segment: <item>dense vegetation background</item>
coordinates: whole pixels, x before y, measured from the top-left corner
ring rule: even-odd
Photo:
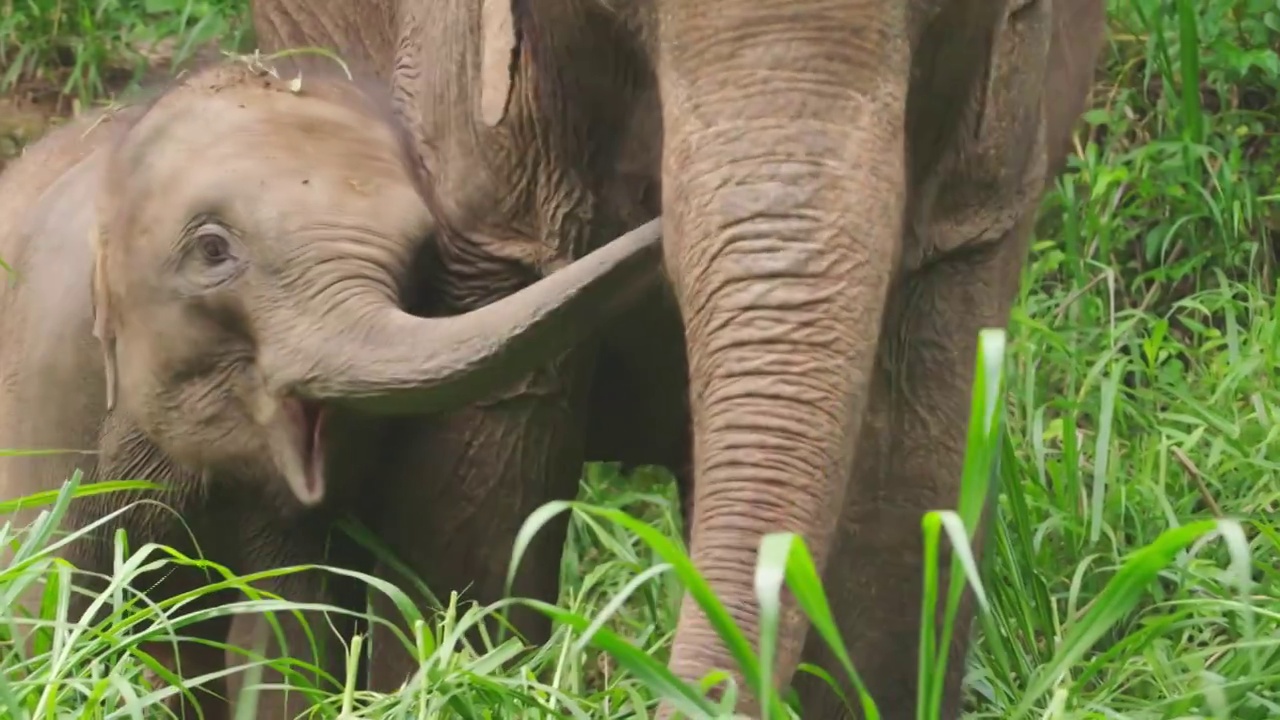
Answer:
[[[1079,136],[1080,152],[1047,200],[1008,335],[998,523],[982,568],[987,600],[969,670],[969,718],[1272,718],[1280,716],[1280,426],[1280,325],[1275,298],[1280,65],[1280,7],[1275,0],[1113,0],[1107,58]],[[469,645],[458,632],[495,609],[445,602],[445,612],[423,618],[423,671],[394,697],[347,693],[327,699],[319,717],[542,717],[538,709],[581,718],[643,717],[661,683],[659,673],[674,624],[676,576],[660,572],[673,557],[663,540],[680,543],[672,488],[660,468],[622,477],[609,465],[587,467],[563,570],[562,627],[547,646],[522,654],[519,642]],[[245,0],[0,0],[0,166],[51,123],[220,47],[250,49]],[[0,540],[21,549],[0,575],[0,608],[11,608],[19,591],[45,578],[48,627],[32,653],[7,642],[18,611],[0,609],[0,715],[7,717],[162,717],[157,702],[171,690],[147,685],[141,634],[175,631],[200,617],[177,604],[125,607],[94,628],[65,616],[67,584],[75,577],[48,555],[51,524],[0,528]],[[579,631],[595,618],[643,652],[584,647]],[[118,568],[115,587],[150,562],[192,562],[153,548]],[[241,609],[265,606],[266,600],[245,600]],[[620,523],[619,508],[641,520]]]

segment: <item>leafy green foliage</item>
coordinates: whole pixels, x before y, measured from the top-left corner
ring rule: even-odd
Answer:
[[[1081,150],[1047,198],[1009,329],[982,336],[960,504],[925,516],[925,603],[948,610],[937,627],[927,610],[920,640],[920,718],[935,718],[959,586],[940,583],[943,543],[952,548],[950,577],[964,578],[981,606],[967,677],[969,718],[1269,718],[1280,716],[1280,466],[1270,451],[1280,437],[1280,312],[1274,295],[1280,68],[1280,7],[1272,0],[1112,0],[1109,54],[1079,136]],[[674,679],[665,666],[681,590],[707,611],[755,691],[766,689],[777,640],[780,589],[786,584],[839,665],[801,670],[860,689],[845,703],[875,718],[874,700],[861,691],[857,668],[875,659],[854,657],[843,646],[807,548],[793,535],[771,535],[762,544],[756,579],[763,631],[757,645],[742,635],[690,562],[681,541],[675,492],[665,471],[649,467],[625,476],[608,464],[587,467],[579,501],[548,505],[530,517],[513,553],[513,570],[530,538],[555,514],[572,514],[557,606],[514,598],[483,608],[449,595],[423,616],[400,588],[367,577],[372,592],[387,594],[414,632],[396,638],[420,660],[420,670],[398,694],[346,692],[324,697],[315,718],[647,717],[662,697],[693,717],[726,717],[735,691],[716,704]],[[0,632],[0,708],[6,717],[163,717],[156,703],[176,690],[167,681],[151,686],[142,671],[160,669],[141,643],[171,637],[210,613],[297,609],[252,589],[251,579],[153,545],[132,550],[118,537],[116,568],[98,602],[108,612],[94,624],[67,614],[78,573],[50,554],[61,540],[53,531],[71,493],[89,492],[74,477],[63,492],[33,499],[51,509],[29,526],[0,525],[0,542],[15,550],[0,573]],[[101,94],[104,69],[132,64],[136,46],[170,36],[187,48],[216,37],[225,45],[241,43],[243,1],[0,0],[0,89],[48,74],[68,93]],[[138,573],[172,564],[196,564],[208,571],[212,588],[239,588],[245,599],[217,610],[195,610],[190,595],[151,606],[125,589]],[[538,648],[500,633],[466,633],[520,603],[555,620],[552,640]],[[982,511],[992,528],[980,560],[964,551]],[[765,690],[769,718],[799,717],[786,695]],[[41,593],[40,617],[26,620],[13,602],[24,592]],[[5,641],[35,629],[31,645]],[[308,687],[307,667],[294,667],[298,684]],[[350,647],[351,658],[369,650],[367,639]]]
[[[162,40],[174,42],[166,59],[176,64],[189,57],[198,46],[215,41],[234,47],[240,43],[248,4],[246,0],[0,0],[0,92],[7,92],[25,81],[40,80],[56,84],[61,92],[82,103],[106,96],[140,78],[148,63],[147,51],[155,51]]]

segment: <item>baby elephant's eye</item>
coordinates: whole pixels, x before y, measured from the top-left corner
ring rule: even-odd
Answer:
[[[229,234],[227,230],[217,225],[207,224],[199,228],[196,235],[196,247],[202,259],[210,265],[218,265],[229,261],[233,259]]]

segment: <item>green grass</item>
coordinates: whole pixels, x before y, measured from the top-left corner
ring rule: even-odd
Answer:
[[[168,54],[177,63],[187,58],[202,44],[217,42],[233,47],[242,41],[247,26],[244,0],[0,0],[0,93],[8,92],[26,81],[52,85],[79,104],[107,97],[140,78],[147,65],[147,51],[163,40],[176,42]]]
[[[1280,456],[1270,450],[1280,441],[1280,316],[1275,295],[1280,57],[1280,11],[1273,0],[1113,0],[1111,46],[1078,156],[1048,198],[1007,335],[988,335],[977,384],[964,501],[956,513],[932,514],[922,530],[935,540],[969,522],[994,457],[1000,485],[997,522],[981,566],[985,601],[968,670],[969,718],[1274,718],[1280,711]],[[349,694],[328,698],[322,717],[538,717],[537,709],[580,718],[646,717],[657,694],[679,697],[692,709],[706,704],[664,672],[680,582],[697,593],[700,584],[679,544],[673,488],[657,468],[622,477],[609,465],[588,467],[579,503],[550,506],[531,519],[531,531],[552,512],[573,511],[559,606],[542,608],[562,622],[548,645],[525,652],[515,640],[470,644],[462,632],[501,607],[480,608],[443,597],[444,611],[419,619],[417,636],[403,639],[422,659],[422,671],[395,695]],[[140,638],[176,631],[202,617],[180,598],[157,607],[123,606],[94,628],[64,616],[73,573],[50,556],[51,531],[65,494],[40,526],[1,532],[23,550],[0,574],[0,608],[25,588],[44,580],[46,629],[34,653],[0,644],[0,711],[8,717],[159,717],[154,703],[173,689],[147,690]],[[23,74],[66,72],[66,48],[82,48],[66,91],[92,97],[94,71],[143,36],[168,33],[185,40],[232,26],[218,3],[61,2],[61,13],[23,11],[36,4],[2,0],[18,9],[0,21],[0,68],[24,51]],[[823,633],[823,599],[802,547],[783,536],[767,539],[759,574],[768,630],[777,587],[787,581]],[[152,546],[122,560],[104,603],[119,603],[128,578],[151,563],[197,563]],[[931,661],[943,627],[923,636],[922,696],[929,698],[940,669]],[[734,642],[744,668],[767,666],[772,635],[758,648]],[[236,610],[281,608],[276,600],[249,597]],[[843,666],[824,669],[836,678],[851,673]],[[224,584],[243,587],[248,579],[227,576]]]

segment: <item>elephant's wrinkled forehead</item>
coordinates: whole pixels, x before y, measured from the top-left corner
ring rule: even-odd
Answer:
[[[148,172],[216,172],[221,164],[242,165],[251,158],[260,162],[263,174],[295,172],[310,168],[398,181],[404,173],[394,135],[362,112],[324,99],[243,85],[216,92],[180,91],[160,100],[138,123],[117,156],[123,170]]]
[[[117,201],[150,209],[164,207],[177,214],[256,214],[258,221],[269,213],[282,220],[327,213],[359,215],[373,222],[417,213],[421,206],[402,156],[403,149],[393,129],[353,102],[345,102],[341,93],[308,92],[305,82],[301,91],[282,90],[277,83],[249,80],[210,87],[191,82],[161,98],[131,130],[113,157],[113,175],[119,183]]]

